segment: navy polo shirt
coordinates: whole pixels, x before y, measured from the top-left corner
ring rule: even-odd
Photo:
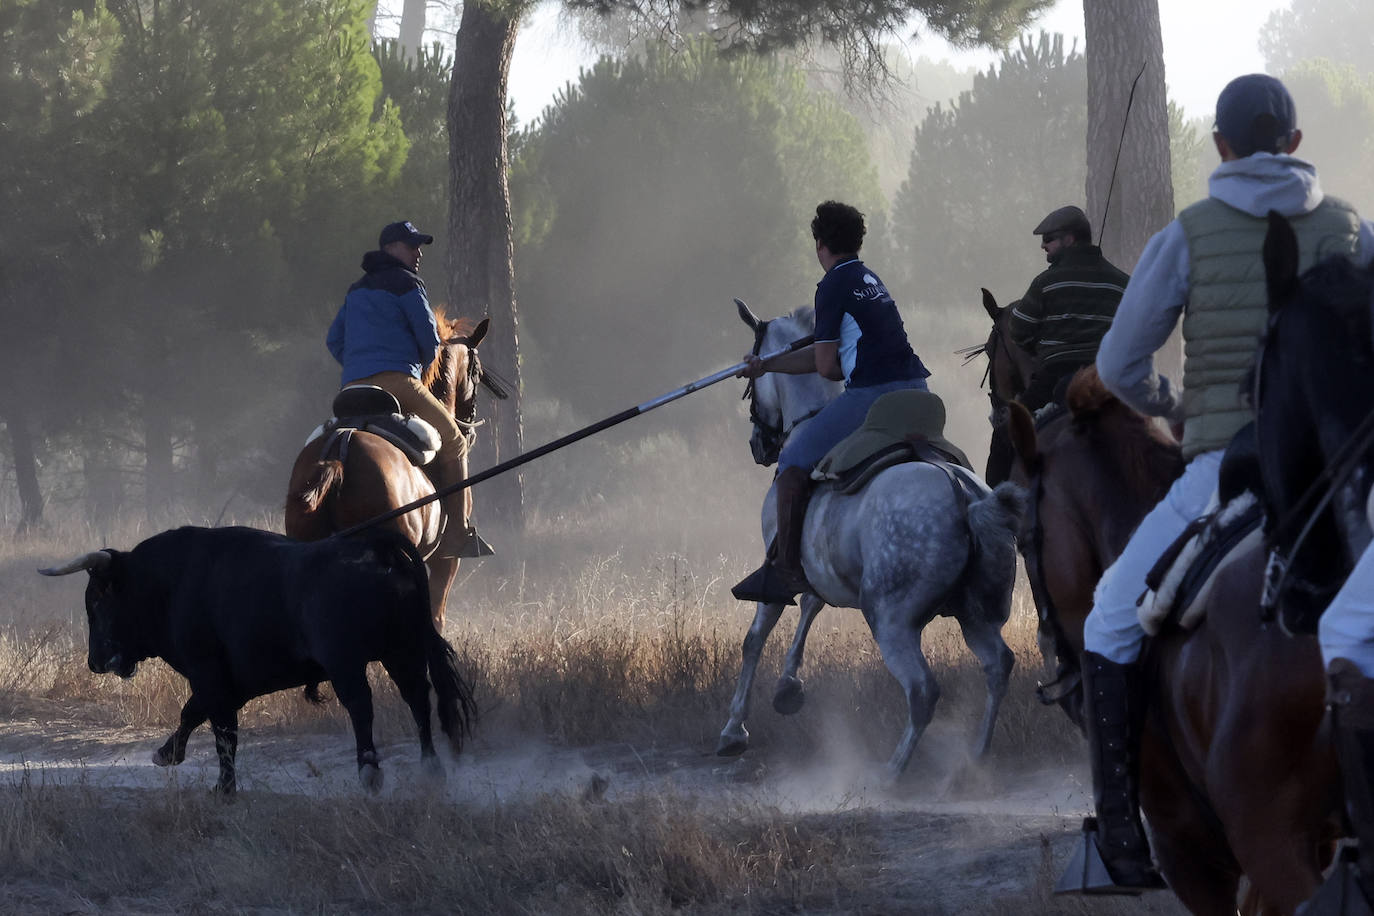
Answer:
[[[895,303],[879,277],[859,260],[855,258],[835,264],[818,283],[815,298],[816,338],[817,342],[837,342],[841,368],[849,387],[864,387],[903,380],[926,378],[930,374],[911,347]]]

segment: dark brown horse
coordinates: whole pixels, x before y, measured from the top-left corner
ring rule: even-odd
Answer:
[[[353,436],[344,462],[318,459],[326,438],[320,437],[307,444],[296,459],[291,475],[285,509],[286,535],[303,540],[317,540],[434,493],[434,484],[423,468],[414,466],[401,450],[376,434],[360,431]],[[496,397],[507,397],[505,386],[481,366],[476,349],[489,327],[486,318],[474,327],[466,320],[449,320],[441,313],[436,316],[443,345],[421,379],[438,400],[450,409],[471,446],[476,430],[477,390],[483,386]],[[442,633],[446,599],[459,565],[459,559],[432,556],[447,524],[465,524],[466,519],[447,519],[438,499],[379,526],[397,531],[414,543],[428,562],[433,625]],[[465,517],[471,514],[471,491],[465,491]],[[463,475],[467,476],[467,451],[462,460]]]
[[[1025,390],[1034,369],[1034,357],[1012,340],[1009,328],[1012,306],[999,307],[991,291],[982,288],[982,303],[993,323],[991,332],[981,351],[989,360],[985,376],[991,404],[990,421],[993,427],[985,479],[992,487],[1008,478],[1012,458],[1007,429],[1007,405]],[[966,361],[976,358],[980,351],[975,347],[960,352],[968,354]]]
[[[1149,822],[1161,871],[1180,900],[1195,914],[1234,914],[1241,875],[1251,882],[1245,912],[1289,914],[1316,889],[1334,848],[1340,803],[1334,756],[1323,726],[1324,682],[1315,639],[1294,639],[1261,622],[1258,612],[1264,557],[1258,550],[1224,569],[1202,622],[1193,630],[1165,629],[1145,649],[1149,713],[1141,750],[1141,804]],[[1092,368],[1081,371],[1067,390],[1068,412],[1037,433],[1030,415],[1019,405],[1011,405],[1010,428],[1018,459],[1013,475],[1028,484],[1033,505],[1022,537],[1028,572],[1039,579],[1036,598],[1060,635],[1059,658],[1075,667],[1096,581],[1121,551],[1132,530],[1181,470],[1183,459],[1171,435],[1106,392]]]

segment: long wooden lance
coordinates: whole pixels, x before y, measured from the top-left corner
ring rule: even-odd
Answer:
[[[433,493],[340,531],[336,536],[348,536],[397,517],[458,491],[479,483],[657,408],[734,376],[747,366],[748,362],[740,362],[660,396],[620,412],[470,476],[461,481],[439,488]],[[807,335],[776,351],[759,356],[765,361],[802,349],[814,343],[815,335]]]

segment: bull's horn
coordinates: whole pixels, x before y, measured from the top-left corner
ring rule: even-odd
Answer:
[[[112,555],[105,549],[88,553],[63,565],[37,570],[41,574],[47,576],[59,576],[66,575],[83,570],[102,570],[112,561]]]

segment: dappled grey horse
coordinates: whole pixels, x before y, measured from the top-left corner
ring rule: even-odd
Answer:
[[[953,616],[986,675],[987,697],[973,752],[980,757],[987,751],[1015,658],[1000,634],[1008,618],[1015,575],[1015,536],[1023,505],[1022,490],[1008,482],[991,491],[979,481],[979,494],[964,506],[945,471],[929,463],[913,462],[889,467],[853,496],[822,485],[812,497],[804,524],[802,560],[814,593],[802,593],[799,624],[774,696],[773,707],[782,714],[796,713],[805,701],[799,671],[809,628],[824,605],[861,609],[887,666],[906,693],[909,721],[887,767],[893,779],[904,770],[932,716],[940,691],[921,649],[922,629],[938,615]],[[772,463],[782,440],[840,392],[840,385],[813,374],[766,373],[753,381],[751,413],[755,428],[751,445],[759,463]],[[785,605],[760,603],[743,645],[743,667],[716,753],[734,756],[747,749],[749,736],[745,726],[751,688],[764,644],[780,617]],[[814,312],[809,306],[764,323],[740,304],[740,315],[755,332],[757,352],[772,352],[814,331]],[[775,494],[770,487],[762,511],[764,544],[771,543],[776,529]]]

